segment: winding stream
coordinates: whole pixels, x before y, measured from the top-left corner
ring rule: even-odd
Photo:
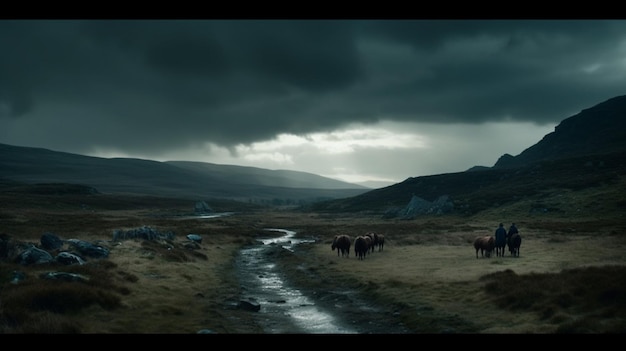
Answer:
[[[281,277],[279,269],[272,260],[271,252],[280,244],[282,248],[292,251],[294,246],[304,242],[313,242],[314,240],[299,239],[294,237],[296,233],[290,230],[269,228],[268,231],[281,232],[284,236],[258,239],[262,244],[251,246],[241,250],[236,260],[236,264],[240,277],[243,290],[261,306],[259,313],[260,321],[267,334],[303,333],[310,334],[324,334],[357,333],[357,331],[343,325],[332,315],[315,304],[314,300],[303,294],[300,290],[287,286]]]

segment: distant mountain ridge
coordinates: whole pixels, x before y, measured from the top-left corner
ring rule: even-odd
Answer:
[[[539,161],[562,159],[597,154],[603,154],[626,151],[626,95],[615,97],[582,111],[574,116],[565,119],[556,127],[555,131],[544,136],[542,140],[525,150],[517,156],[506,154],[498,159],[493,168],[505,168],[516,167]]]
[[[558,194],[562,189],[576,191],[581,189],[614,185],[616,194],[626,198],[626,193],[620,184],[626,176],[626,95],[612,98],[564,120],[540,141],[516,156],[505,154],[499,158],[493,167],[477,166],[461,172],[408,178],[404,181],[381,189],[375,189],[351,198],[331,200],[313,204],[311,210],[323,212],[371,212],[381,214],[401,210],[415,196],[430,202],[435,201],[443,196],[449,197],[454,206],[454,213],[473,214],[489,208],[537,196],[546,202],[545,194]]]
[[[162,162],[150,160],[127,158],[102,158],[49,150],[42,148],[24,147],[0,144],[0,179],[4,179],[33,184],[38,183],[66,183],[87,185],[95,188],[101,192],[150,195],[171,197],[214,198],[234,199],[243,201],[258,200],[267,200],[312,201],[316,199],[329,199],[351,196],[370,190],[365,187],[305,172],[281,170],[274,171],[261,168],[182,161],[174,161]]]

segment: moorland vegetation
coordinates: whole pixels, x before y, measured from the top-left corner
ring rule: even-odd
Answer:
[[[334,300],[324,298],[334,287],[347,287],[367,297],[370,304],[393,312],[378,317],[388,318],[390,327],[399,323],[415,333],[623,333],[626,329],[626,243],[622,201],[626,186],[623,178],[583,189],[554,189],[507,204],[494,206],[473,215],[423,216],[413,220],[385,219],[366,213],[311,212],[300,209],[277,209],[227,201],[210,203],[214,211],[231,211],[237,214],[203,221],[185,216],[193,211],[194,200],[101,194],[63,185],[31,186],[5,186],[0,193],[0,260],[0,329],[2,333],[195,333],[201,329],[219,333],[263,333],[257,313],[232,308],[232,302],[243,297],[232,261],[237,251],[266,233],[263,228],[290,228],[302,236],[315,238],[315,242],[276,257],[290,283],[331,305]],[[24,245],[40,245],[39,240],[48,231],[64,239],[77,238],[105,246],[111,251],[107,259],[88,259],[85,265],[63,265],[56,263],[22,266],[14,260]],[[524,239],[519,257],[475,257],[472,243],[476,236],[493,234],[498,222],[516,222]],[[338,256],[331,249],[332,239],[337,234],[360,235],[370,231],[383,233],[387,239],[384,251],[371,253],[363,260]],[[177,235],[174,240],[112,240],[114,231],[146,226]],[[42,273],[61,270],[90,278],[82,282],[40,279]],[[199,233],[203,241],[193,250],[186,245],[188,233]],[[15,272],[23,273],[24,279],[14,284]],[[352,323],[368,323],[355,313]],[[539,202],[549,211],[535,211]]]

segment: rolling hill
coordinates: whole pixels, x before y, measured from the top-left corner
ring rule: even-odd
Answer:
[[[362,186],[344,182],[304,172],[280,170],[269,170],[260,168],[179,161],[160,162],[149,160],[125,158],[99,158],[38,148],[23,147],[0,144],[0,180],[21,182],[29,184],[46,183],[63,183],[87,185],[102,193],[131,194],[200,199],[217,198],[260,203],[271,201],[282,203],[300,203],[353,196],[370,190]]]

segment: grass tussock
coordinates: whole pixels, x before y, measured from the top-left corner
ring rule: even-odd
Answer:
[[[494,298],[494,302],[501,308],[513,311],[536,311],[542,320],[548,320],[558,325],[557,333],[626,333],[626,266],[604,266],[602,267],[588,267],[564,270],[559,273],[533,273],[521,276],[516,274],[510,269],[485,276],[481,279],[487,281],[484,290]],[[602,322],[611,319],[610,323]]]
[[[81,325],[74,320],[71,316],[67,316],[47,311],[29,313],[27,320],[12,328],[5,325],[4,328],[0,324],[0,332],[15,334],[81,334]]]
[[[76,282],[60,281],[43,279],[28,275],[24,281],[18,284],[7,284],[2,287],[0,305],[0,332],[10,333],[29,332],[73,333],[81,331],[79,327],[68,318],[72,315],[91,305],[97,305],[107,310],[112,310],[120,307],[122,300],[120,294],[129,293],[124,288],[112,285],[107,273],[102,272],[97,268],[90,267],[86,269],[75,269],[85,275],[89,272],[94,273],[87,282]],[[41,319],[42,314],[45,318]]]

